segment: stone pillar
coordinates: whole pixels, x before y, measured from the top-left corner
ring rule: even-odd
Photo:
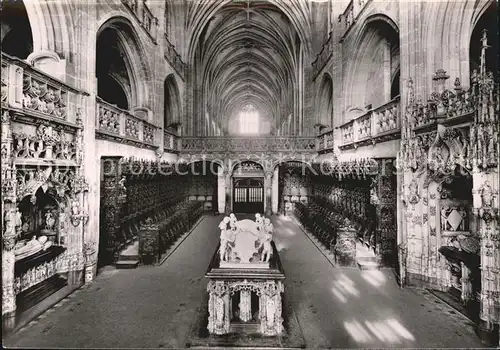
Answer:
[[[208,323],[207,328],[210,334],[224,334],[229,332],[230,318],[230,309],[229,311],[230,298],[227,286],[224,281],[216,281],[210,280],[207,286],[207,290],[209,294],[208,317]]]
[[[279,166],[276,166],[274,170],[274,174],[272,180],[272,211],[273,215],[278,213],[279,199]]]
[[[264,208],[265,215],[269,217],[272,215],[272,202],[271,204],[272,196],[273,174],[274,173],[270,171],[266,171],[265,175],[264,184],[265,197]]]
[[[224,213],[225,211],[226,197],[226,176],[223,171],[218,174],[217,181],[217,198],[218,212],[220,213]]]
[[[498,178],[498,174],[493,172],[487,173],[482,171],[473,173],[474,192],[473,190],[474,207],[474,211],[478,219],[478,227],[481,243],[480,253],[481,255],[481,288],[480,309],[478,333],[483,343],[490,346],[498,344],[500,316],[500,276],[499,272],[500,260],[500,237],[498,220],[499,214],[499,202],[498,195],[499,191]]]
[[[15,278],[14,274],[15,256],[13,248],[15,244],[15,233],[13,236],[11,233],[7,232],[8,226],[3,236],[2,267],[2,310],[3,330],[6,332],[12,331],[15,327],[16,301],[16,294],[14,288],[14,282]]]
[[[261,333],[265,335],[272,336],[278,335],[283,332],[282,303],[281,294],[284,290],[282,282],[278,281],[267,281],[263,286],[260,301],[260,308],[259,312],[261,325]]]
[[[225,214],[228,215],[232,212],[232,204],[231,185],[231,175],[229,172],[225,173]]]
[[[240,293],[240,301],[239,305],[240,311],[240,318],[243,322],[247,322],[251,320],[252,316],[251,309],[251,291],[247,290],[241,290]]]
[[[103,222],[100,223],[100,233],[101,231],[100,248],[101,254],[104,263],[109,264],[113,263],[118,247],[118,236],[120,233],[120,217],[122,204],[126,197],[123,186],[120,161],[122,157],[117,155],[116,157],[103,157],[101,161],[102,176],[101,185],[102,198],[101,205],[101,210],[103,213]],[[104,233],[105,239],[102,241]]]
[[[21,222],[16,205],[16,171],[11,158],[12,137],[9,111],[3,111],[1,118],[1,146],[2,150],[1,161],[1,171],[2,193],[1,200],[2,204],[1,221],[3,245],[2,256],[2,310],[3,330],[6,332],[12,331],[15,326],[16,300],[16,294],[14,289],[15,273],[14,275],[15,260],[14,247],[16,238]]]

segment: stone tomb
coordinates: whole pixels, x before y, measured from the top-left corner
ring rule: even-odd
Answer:
[[[283,281],[285,277],[278,253],[272,240],[273,227],[269,219],[262,218],[257,213],[256,221],[248,220],[237,221],[233,214],[221,221],[221,242],[214,254],[205,277],[209,279],[207,290],[209,295],[208,304],[208,332],[213,335],[221,335],[233,333],[246,333],[259,334],[265,336],[278,336],[284,332],[282,312],[283,306],[282,296],[284,291]]]

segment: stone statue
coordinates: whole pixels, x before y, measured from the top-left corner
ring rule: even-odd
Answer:
[[[264,233],[263,237],[261,239],[261,243],[259,247],[259,250],[262,246],[263,248],[260,261],[263,262],[263,261],[268,262],[270,258],[272,255],[272,248],[271,243],[272,239],[272,235],[268,233]]]
[[[274,227],[269,218],[265,218],[264,221],[264,231],[272,235],[274,231]]]
[[[46,229],[50,231],[53,231],[55,223],[55,219],[53,213],[50,211],[49,211],[45,213],[45,221]]]
[[[221,222],[219,225],[219,229],[221,230],[220,243],[219,254],[220,252],[220,260],[223,261],[227,261],[228,259],[228,248],[229,236],[227,226],[230,221],[230,217],[225,217]]]
[[[22,226],[22,218],[21,214],[18,209],[19,208],[12,208],[6,213],[5,218],[5,226],[4,237],[15,237],[17,234],[17,228]]]
[[[255,214],[256,219],[255,221],[257,225],[257,230],[262,231],[263,231],[263,217],[258,213]]]
[[[24,245],[21,244],[16,246],[14,249],[15,255],[15,259],[16,261],[32,255],[38,252],[43,249],[44,243],[46,242],[47,238],[46,236],[41,236],[40,238],[42,239],[37,239],[37,237],[33,236],[31,240]]]
[[[263,229],[261,233],[260,241],[260,245],[258,249],[263,248],[260,261],[263,262],[263,261],[268,262],[270,258],[272,255],[272,247],[271,242],[272,240],[273,226],[270,219],[269,218],[265,218],[262,225]]]

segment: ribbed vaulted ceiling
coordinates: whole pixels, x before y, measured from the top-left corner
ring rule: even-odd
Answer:
[[[232,1],[219,8],[209,20],[201,32],[196,49],[195,60],[197,75],[196,85],[203,91],[202,101],[206,111],[226,132],[230,121],[245,105],[251,104],[259,111],[261,118],[270,120],[272,127],[276,119],[292,112],[294,91],[295,91],[300,42],[299,36],[289,18],[275,5],[267,1]]]

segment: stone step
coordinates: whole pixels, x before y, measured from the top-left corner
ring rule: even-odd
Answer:
[[[357,259],[357,264],[359,269],[362,270],[380,269],[380,264],[379,262],[375,260],[361,259]]]
[[[137,268],[139,264],[139,260],[120,260],[115,263],[115,267],[118,269],[133,269]]]
[[[140,258],[138,253],[134,254],[132,253],[121,253],[118,260],[120,261],[124,260],[126,261],[139,260],[139,258]]]

